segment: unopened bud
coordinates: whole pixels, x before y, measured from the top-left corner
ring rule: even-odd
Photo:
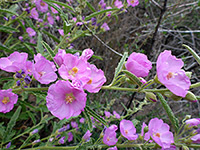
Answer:
[[[186,72],[186,74],[185,72],[186,76],[190,78],[191,80],[192,72]]]
[[[197,98],[196,97],[192,92],[188,91],[186,97],[184,99],[188,100],[190,102],[197,102]]]
[[[149,130],[147,125],[145,128],[144,126],[144,134],[148,132]]]
[[[152,92],[145,92],[146,96],[147,99],[152,102],[157,102],[157,100],[156,95]]]

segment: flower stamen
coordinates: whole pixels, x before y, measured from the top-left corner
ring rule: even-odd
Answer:
[[[3,104],[8,104],[6,103],[10,102],[9,97],[4,97],[2,101]]]

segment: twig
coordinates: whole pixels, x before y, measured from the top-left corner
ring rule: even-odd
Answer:
[[[123,55],[120,53],[116,51],[109,46],[104,42],[97,36],[91,31],[93,30],[90,30],[88,26],[84,24],[84,25],[95,38],[103,44],[103,45],[116,54],[122,57]]]
[[[163,9],[162,6],[159,5],[156,1],[152,0],[150,1],[156,5],[156,6],[162,10]]]

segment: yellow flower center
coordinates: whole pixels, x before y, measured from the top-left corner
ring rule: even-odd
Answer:
[[[158,133],[157,133],[154,135],[160,138],[160,134]]]
[[[2,101],[3,104],[8,104],[6,103],[10,102],[9,97],[4,97]]]
[[[66,94],[65,100],[66,102],[66,104],[72,103],[75,99],[75,98],[71,92],[70,94]]]
[[[174,78],[175,74],[176,75],[178,74],[176,73],[169,72],[166,77],[167,77],[168,80],[172,78]]]
[[[136,0],[131,0],[130,2],[132,5],[135,1]]]
[[[45,3],[43,2],[40,3],[41,6],[45,6]]]
[[[90,79],[87,83],[87,84],[91,84],[92,83],[92,79]]]
[[[110,139],[111,138],[107,137],[107,141],[110,141]]]
[[[76,73],[78,73],[78,68],[77,67],[73,67],[68,73],[70,74],[68,75],[71,75],[75,77]]]

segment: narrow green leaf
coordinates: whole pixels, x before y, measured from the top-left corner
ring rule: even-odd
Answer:
[[[25,112],[28,113],[29,116],[33,122],[33,123],[35,126],[37,122],[35,116],[29,111]]]
[[[0,25],[0,31],[8,33],[18,32],[20,31],[16,29],[11,27],[7,26]]]
[[[65,35],[69,33],[71,30],[72,25],[67,23],[68,22],[64,21],[64,27],[63,25],[64,31],[64,33]]]
[[[27,17],[25,20],[29,27],[33,28],[32,29],[36,31],[37,30],[31,19]]]
[[[83,113],[85,116],[85,117],[87,120],[88,126],[91,133],[93,129],[92,121],[87,111],[83,111]]]
[[[44,30],[42,32],[48,36],[48,37],[52,38],[55,42],[60,43],[60,40],[50,33]]]
[[[88,2],[86,2],[87,6],[94,12],[96,12],[95,8]]]
[[[4,82],[3,88],[4,90],[9,89],[11,89],[14,84],[15,84],[15,80],[13,79],[9,81],[5,83]]]
[[[137,76],[136,76],[130,72],[126,70],[123,70],[123,71],[128,77],[131,81],[135,83],[139,86],[143,85],[142,84],[142,82],[140,82],[140,81]]]
[[[188,50],[193,56],[200,66],[200,58],[196,52],[191,48],[187,45],[183,44],[184,47],[188,49]]]
[[[100,10],[102,11],[95,12],[91,14],[88,16],[87,15],[85,19],[86,21],[90,19],[91,19],[91,18],[96,16],[107,12],[117,10],[121,10],[117,8],[111,8],[113,9]]]
[[[13,115],[8,124],[5,132],[5,139],[4,137],[5,140],[3,141],[9,140],[7,139],[9,134],[11,134],[13,127],[14,127],[19,116],[21,111],[21,106],[19,106]]]
[[[28,49],[28,53],[30,53],[33,57],[34,55],[34,51],[27,43],[23,43],[24,46]]]
[[[37,53],[39,53],[43,54],[44,50],[44,49],[41,42],[42,42],[42,35],[39,31],[38,33],[37,46]]]
[[[178,131],[179,127],[179,122],[177,118],[175,116],[171,109],[162,95],[163,94],[157,93],[158,98],[159,98],[161,103],[167,114],[172,124],[175,131],[176,133]]]
[[[125,52],[123,56],[118,64],[117,68],[115,70],[114,78],[121,72],[123,65],[126,60],[126,59],[128,56],[128,52]]]
[[[7,52],[12,53],[13,51],[4,45],[0,43],[0,50],[3,50]]]
[[[44,46],[50,55],[52,59],[53,59],[55,55],[52,49],[51,48],[46,42],[42,41],[43,46]]]
[[[17,13],[7,9],[0,9],[0,12],[3,12],[11,14],[18,16],[18,14]]]
[[[26,29],[22,22],[21,23],[20,19],[17,19],[17,20],[24,32],[26,32]]]
[[[65,7],[66,8],[71,10],[74,11],[74,9],[70,6],[69,5],[58,1],[52,0],[44,0],[42,1],[54,3]]]
[[[102,116],[100,116],[94,111],[87,106],[86,105],[85,109],[88,113],[91,117],[92,116],[97,120],[103,124],[108,127],[108,125],[104,119],[102,118],[100,117]]]

